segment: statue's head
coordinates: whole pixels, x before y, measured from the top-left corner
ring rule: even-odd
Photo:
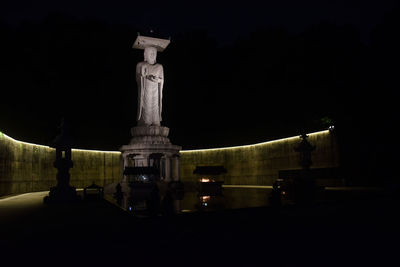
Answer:
[[[154,47],[149,46],[144,49],[144,59],[147,63],[151,64],[155,64],[156,62],[157,53],[157,49]]]

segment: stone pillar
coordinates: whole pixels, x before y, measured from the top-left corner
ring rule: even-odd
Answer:
[[[123,173],[125,168],[125,157],[124,153],[121,153],[120,160],[120,181],[124,181],[125,176],[124,175]]]
[[[138,154],[135,159],[135,167],[148,167],[150,163],[149,155],[148,153],[144,153],[142,154]]]
[[[123,153],[123,161],[122,176],[122,181],[125,182],[128,180],[126,179],[127,177],[123,174],[126,167],[128,167],[128,155],[130,154],[126,153]]]
[[[166,182],[170,182],[171,180],[171,159],[169,155],[166,155],[165,158],[165,174],[164,181]]]
[[[174,207],[175,213],[181,213],[182,210],[181,203],[183,201],[179,200],[174,200]]]
[[[173,165],[174,163],[173,170],[173,181],[180,181],[180,158],[179,154],[175,154],[173,157]]]

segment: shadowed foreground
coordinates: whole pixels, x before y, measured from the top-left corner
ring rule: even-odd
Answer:
[[[0,200],[1,233],[0,250],[2,263],[17,265],[28,264],[63,266],[113,266],[121,262],[130,266],[151,265],[173,266],[180,265],[225,266],[229,264],[233,266],[351,266],[392,264],[398,261],[396,257],[399,238],[398,200],[391,198],[326,204],[308,208],[286,208],[278,212],[268,208],[257,208],[215,212],[182,214],[170,217],[136,218],[106,201],[92,202],[84,202],[79,205],[67,207],[54,207],[42,205],[41,199],[45,193],[39,192]]]

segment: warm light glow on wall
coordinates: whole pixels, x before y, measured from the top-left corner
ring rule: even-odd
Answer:
[[[1,139],[7,139],[15,143],[21,145],[19,146],[25,145],[38,147],[47,148],[53,149],[48,146],[40,145],[32,143],[25,142],[16,140],[12,138],[1,132],[0,131],[0,135]]]
[[[22,145],[25,145],[39,147],[50,149],[55,149],[49,146],[42,145],[26,142],[20,141],[10,137],[5,134],[1,132],[0,133],[0,140],[1,140],[4,138],[9,140],[15,143],[20,145],[22,148]],[[108,153],[112,153],[119,154],[122,152],[116,151],[108,151],[96,150],[78,149],[72,149],[72,152],[76,151],[77,152],[89,152]]]
[[[233,150],[250,148],[254,148],[258,146],[260,146],[282,142],[294,140],[300,140],[299,136],[293,136],[295,137],[291,137],[274,140],[255,144],[249,145],[236,146],[228,147],[217,148],[203,149],[185,150],[181,150],[180,153],[201,152],[210,151]],[[1,132],[0,133],[0,140],[4,138],[11,140],[16,143],[20,144],[20,145],[24,144],[27,145],[40,147],[53,149],[55,149],[48,146],[41,145],[20,141],[16,140],[8,136]],[[77,149],[72,149],[72,151],[83,152],[91,152],[106,153],[110,153],[121,154],[121,152],[117,151],[105,151],[99,150]],[[311,137],[317,135],[324,134],[328,134],[331,132],[328,130],[323,130],[325,131],[321,131],[313,133],[307,134]]]
[[[121,152],[117,151],[109,151],[95,150],[79,149],[72,149],[72,152],[76,151],[77,152],[91,152],[104,153],[108,153],[121,154]]]
[[[183,150],[179,152],[181,153],[200,152],[210,151],[233,150],[250,148],[254,148],[258,146],[260,146],[282,142],[294,140],[300,140],[300,135],[292,137],[291,137],[274,140],[255,144],[238,146],[227,147],[219,148],[201,149],[187,150]],[[309,137],[321,134],[328,134],[330,130],[323,130],[325,131],[321,131],[313,133],[307,134]]]

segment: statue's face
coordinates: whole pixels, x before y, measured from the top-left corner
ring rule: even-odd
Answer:
[[[155,64],[156,62],[157,52],[156,48],[152,47],[146,47],[144,51],[144,60],[150,64]]]

